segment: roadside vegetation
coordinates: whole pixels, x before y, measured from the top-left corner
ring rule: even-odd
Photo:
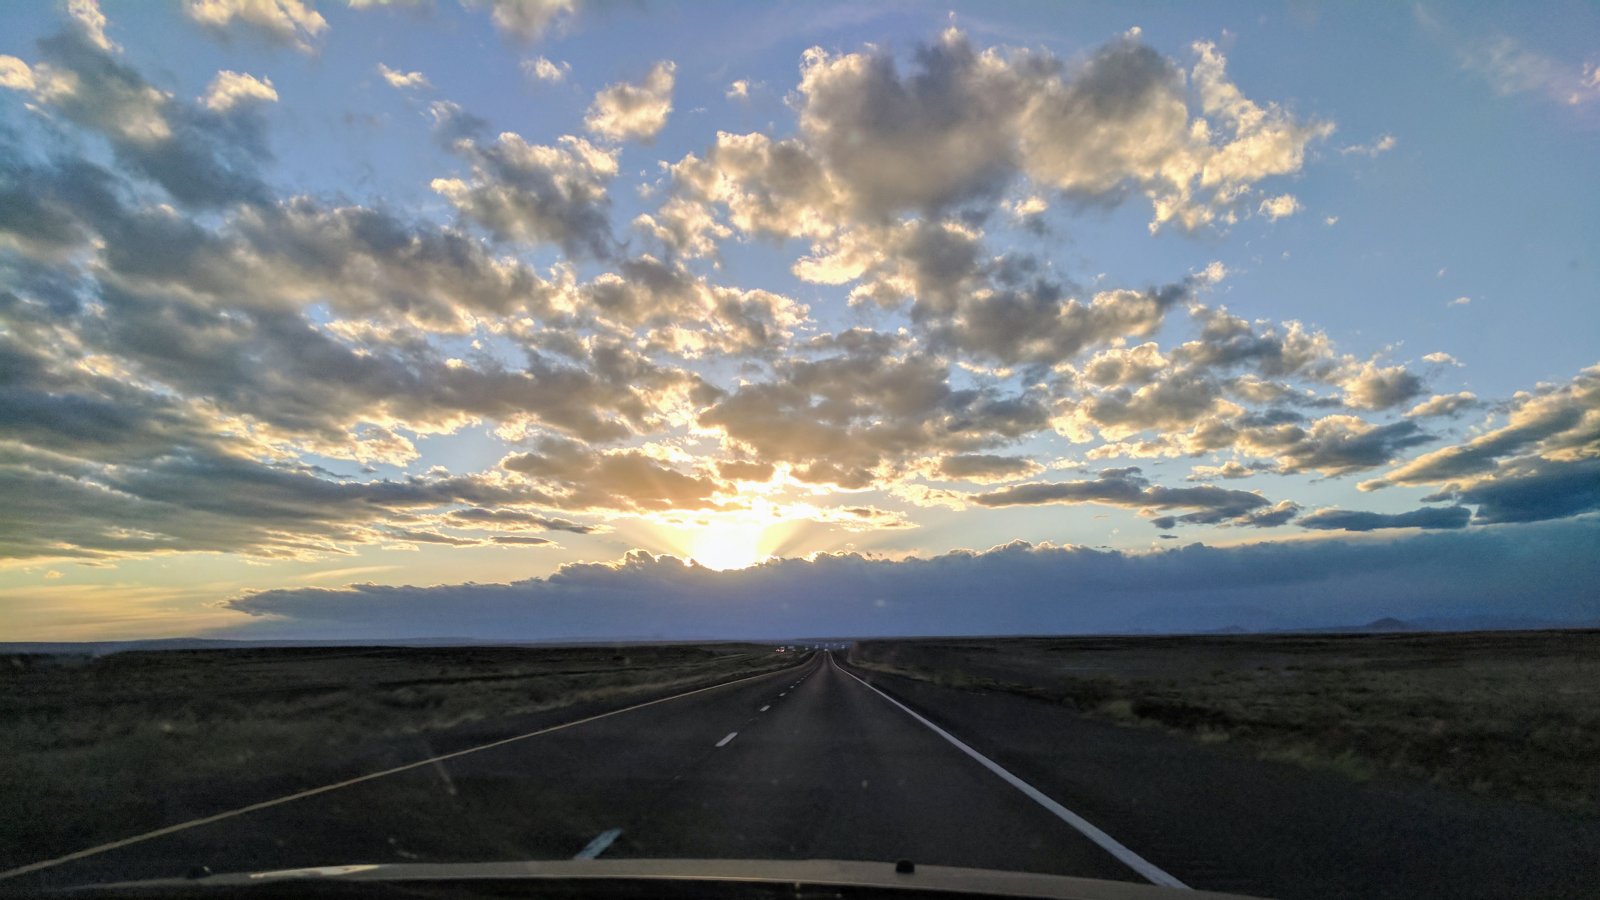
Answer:
[[[1231,746],[1258,757],[1336,771],[1359,781],[1390,774],[1423,779],[1473,793],[1535,802],[1588,815],[1600,810],[1600,630],[1439,634],[1306,635],[872,641],[856,645],[850,660],[859,666],[965,689],[1009,691],[1065,704],[1087,716],[1123,726],[1160,729],[1204,743]]]
[[[3,869],[173,823],[524,732],[545,723],[551,710],[571,708],[573,715],[603,711],[669,693],[783,667],[796,661],[769,648],[747,645],[632,645],[623,647],[291,648],[132,652],[101,656],[0,655],[0,864]]]

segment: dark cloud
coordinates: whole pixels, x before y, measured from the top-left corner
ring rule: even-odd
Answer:
[[[1136,467],[1103,470],[1096,479],[1065,482],[1038,482],[1017,485],[975,495],[972,500],[981,506],[994,507],[1023,505],[1096,503],[1138,509],[1189,509],[1194,511],[1180,515],[1160,517],[1151,521],[1160,529],[1168,530],[1178,523],[1273,525],[1282,523],[1273,517],[1258,521],[1249,519],[1253,512],[1271,503],[1259,494],[1210,486],[1172,488],[1151,484]]]
[[[1433,441],[1435,437],[1425,432],[1411,420],[1375,425],[1359,418],[1341,415],[1325,417],[1314,422],[1307,428],[1291,424],[1247,428],[1241,435],[1241,444],[1254,451],[1275,455],[1278,461],[1278,471],[1288,473],[1315,471],[1328,475],[1340,475],[1392,463],[1402,450]]]
[[[1336,509],[1322,509],[1300,518],[1298,524],[1305,528],[1324,530],[1339,530],[1360,532],[1396,528],[1451,529],[1465,528],[1471,516],[1471,510],[1462,506],[1446,507],[1426,507],[1404,513],[1392,514]]]
[[[1388,486],[1438,483],[1484,476],[1494,472],[1499,461],[1533,455],[1551,458],[1600,457],[1600,366],[1590,366],[1564,385],[1547,385],[1535,392],[1519,394],[1509,406],[1507,423],[1462,443],[1427,453],[1404,464],[1380,478],[1361,484],[1364,491]]]
[[[579,523],[566,519],[549,517],[512,509],[495,509],[473,507],[451,511],[447,517],[449,523],[462,527],[501,529],[522,529],[559,531],[577,534],[586,534],[600,530],[595,526]]]
[[[108,466],[0,444],[0,489],[7,498],[0,511],[0,557],[17,559],[66,557],[89,558],[188,552],[229,552],[263,556],[300,556],[347,552],[353,545],[389,541],[431,540],[468,543],[481,542],[409,528],[423,513],[460,504],[505,506],[539,504],[544,498],[537,490],[480,476],[451,476],[363,482],[338,479],[314,467],[297,464],[268,464],[211,450],[174,450],[151,459]]]
[[[1029,458],[986,454],[964,454],[944,458],[939,464],[938,472],[941,476],[952,479],[996,480],[1027,476],[1039,471],[1041,466]]]
[[[598,452],[579,442],[549,437],[539,440],[536,451],[509,456],[502,461],[503,468],[524,475],[547,492],[549,506],[565,509],[600,509],[634,511],[678,509],[713,509],[722,505],[713,498],[728,486],[713,477],[687,473],[637,450]]]
[[[259,166],[271,158],[266,142],[264,124],[254,104],[240,104],[222,112],[177,99],[150,84],[138,72],[76,28],[40,41],[39,47],[45,66],[68,87],[35,95],[69,120],[99,133],[109,142],[116,159],[125,169],[161,186],[177,203],[199,209],[268,201],[271,193],[259,175]]]
[[[1015,544],[989,551],[894,561],[824,554],[812,560],[784,560],[745,570],[717,572],[639,553],[616,565],[567,565],[549,577],[506,584],[426,587],[359,585],[343,589],[287,589],[237,596],[227,605],[258,619],[230,633],[262,637],[393,637],[451,635],[550,640],[590,638],[761,638],[824,635],[1046,634],[1356,625],[1384,617],[1511,615],[1570,621],[1600,617],[1595,588],[1600,582],[1600,521],[1579,520],[1541,525],[1433,533],[1387,541],[1304,541],[1217,547],[1197,545],[1141,554]]]
[[[1531,459],[1506,465],[1489,477],[1462,488],[1448,489],[1435,497],[1478,506],[1474,521],[1480,523],[1532,522],[1579,515],[1600,510],[1600,457],[1572,460]]]
[[[865,487],[921,459],[947,453],[965,453],[991,448],[1045,428],[1048,414],[1042,402],[1027,394],[1006,396],[991,388],[955,389],[949,383],[948,364],[934,355],[912,353],[913,345],[903,337],[859,330],[813,341],[808,348],[819,355],[815,359],[793,358],[776,363],[774,380],[742,385],[699,414],[700,425],[722,429],[729,439],[765,461],[795,463],[797,478],[847,487]]]
[[[445,197],[466,220],[478,225],[503,242],[555,243],[571,256],[608,257],[613,251],[607,185],[617,172],[616,152],[596,147],[580,137],[565,136],[554,146],[530,144],[514,132],[503,132],[490,144],[471,137],[458,138],[450,146],[472,165],[471,179],[435,178],[431,187]]]

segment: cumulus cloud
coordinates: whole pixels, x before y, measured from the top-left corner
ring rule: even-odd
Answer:
[[[1393,149],[1397,144],[1397,140],[1392,134],[1384,134],[1368,144],[1360,144],[1348,145],[1340,148],[1340,153],[1344,155],[1359,155],[1374,158]]]
[[[381,62],[377,65],[377,70],[383,79],[392,87],[403,90],[432,88],[431,84],[425,75],[419,71],[408,72],[391,68]]]
[[[1258,464],[1249,466],[1242,464],[1235,460],[1229,460],[1218,466],[1211,466],[1201,465],[1193,467],[1190,474],[1184,479],[1188,481],[1207,481],[1215,479],[1239,479],[1253,476],[1270,467],[1264,467]]]
[[[1464,410],[1480,407],[1482,404],[1474,393],[1467,391],[1462,391],[1455,394],[1443,395],[1435,395],[1413,407],[1404,414],[1408,418],[1422,418],[1454,415]]]
[[[465,220],[476,223],[504,242],[555,242],[569,254],[604,257],[612,251],[607,185],[617,172],[616,152],[598,147],[581,138],[564,135],[556,146],[531,144],[516,133],[504,132],[492,143],[484,144],[473,138],[461,138],[453,143],[454,150],[472,164],[472,178],[444,177],[433,179],[431,187],[453,205]]]
[[[1339,530],[1359,532],[1398,528],[1449,529],[1465,528],[1471,516],[1471,510],[1463,506],[1427,507],[1403,513],[1392,514],[1336,509],[1321,509],[1300,518],[1297,523],[1304,528],[1323,530]]]
[[[1258,208],[1258,213],[1274,221],[1296,214],[1304,208],[1295,196],[1288,194],[1284,194],[1262,200]]]
[[[1591,455],[1573,459],[1520,459],[1500,466],[1492,476],[1475,480],[1464,487],[1451,487],[1431,498],[1475,505],[1474,521],[1483,524],[1530,522],[1562,518],[1600,511],[1600,458]]]
[[[421,637],[441,634],[547,640],[651,638],[769,638],[818,633],[859,636],[1046,634],[1354,625],[1385,617],[1515,615],[1569,621],[1592,619],[1600,612],[1590,587],[1600,579],[1600,559],[1588,551],[1600,538],[1600,523],[1572,521],[1512,530],[1447,531],[1380,542],[1325,540],[1210,547],[1197,544],[1149,554],[1014,544],[981,553],[964,552],[898,561],[824,554],[810,560],[782,560],[743,570],[720,572],[637,553],[615,564],[567,565],[547,578],[492,585],[382,586],[264,591],[234,597],[227,607],[255,618],[231,634],[242,637]]]
[[[580,6],[580,0],[463,0],[464,5],[471,7],[488,6],[494,26],[507,35],[520,41],[531,42],[541,38],[554,27],[558,27],[576,14]]]
[[[104,51],[113,51],[119,49],[117,45],[108,39],[105,33],[108,21],[100,8],[97,0],[68,0],[67,11],[71,19],[75,22],[89,42]]]
[[[548,83],[563,82],[570,73],[571,68],[569,63],[564,62],[556,63],[545,57],[542,56],[522,61],[521,69],[525,75],[537,81]]]
[[[1347,405],[1360,409],[1379,410],[1394,407],[1415,398],[1423,392],[1423,384],[1421,379],[1401,366],[1380,367],[1371,361],[1348,373],[1341,384],[1345,391]]]
[[[1043,467],[1029,458],[991,454],[962,454],[944,458],[939,464],[937,472],[939,476],[952,480],[962,480],[979,482],[1011,480],[1032,475],[1042,471]]]
[[[311,5],[301,0],[185,0],[184,9],[189,18],[211,33],[225,38],[236,28],[243,28],[273,43],[292,46],[304,53],[315,49],[315,43],[327,29],[327,22]]]
[[[217,72],[201,101],[205,107],[215,112],[224,113],[241,104],[261,102],[277,102],[278,95],[269,77],[260,79],[251,75],[224,70]]]
[[[1506,424],[1476,436],[1463,443],[1432,451],[1409,461],[1379,478],[1362,484],[1363,489],[1370,490],[1393,485],[1414,485],[1446,482],[1492,474],[1502,460],[1541,458],[1560,461],[1585,459],[1600,456],[1600,365],[1581,371],[1571,382],[1560,386],[1547,386],[1536,392],[1519,393],[1512,403]]]
[[[1191,488],[1170,488],[1152,484],[1137,467],[1104,469],[1097,478],[1079,481],[1026,483],[976,495],[971,499],[978,505],[992,507],[1024,505],[1096,503],[1148,511],[1182,509],[1193,510],[1181,515],[1155,518],[1152,523],[1165,530],[1179,523],[1275,525],[1292,513],[1292,506],[1282,510],[1283,515],[1264,522],[1252,520],[1250,515],[1272,503],[1260,494],[1205,485]]]
[[[906,473],[914,464],[944,455],[986,451],[1043,428],[1048,412],[1038,396],[1007,394],[989,387],[956,390],[949,383],[947,362],[918,352],[907,338],[857,329],[809,342],[807,355],[775,362],[773,379],[738,385],[698,415],[698,425],[718,430],[731,445],[763,460],[792,464],[791,476],[802,482],[860,488]]]
[[[715,509],[721,505],[713,498],[723,486],[716,478],[694,473],[686,473],[637,449],[598,452],[579,442],[548,437],[540,440],[533,452],[512,455],[501,461],[504,469],[523,475],[547,492],[547,504],[560,509],[641,511],[675,509]]]
[[[175,201],[186,206],[215,207],[264,201],[270,194],[259,174],[259,166],[269,158],[264,125],[254,110],[258,103],[240,103],[240,99],[263,100],[271,85],[229,72],[212,87],[236,94],[219,108],[185,103],[154,87],[138,72],[80,30],[69,30],[38,42],[43,60],[33,65],[10,57],[0,58],[0,86],[26,93],[73,123],[104,136],[119,164],[161,187]]]
[[[1321,418],[1304,427],[1296,423],[1266,424],[1245,428],[1240,437],[1240,445],[1255,452],[1275,456],[1280,473],[1315,471],[1325,475],[1341,475],[1389,464],[1405,449],[1429,442],[1434,439],[1413,422],[1407,421],[1378,425],[1353,416],[1335,415]]]
[[[665,126],[672,109],[672,97],[676,65],[671,61],[664,60],[656,63],[640,83],[621,82],[609,86],[597,93],[585,119],[585,128],[603,138],[619,141],[628,140],[650,143]]]
[[[1375,490],[1395,485],[1441,485],[1440,491],[1424,499],[1476,506],[1473,522],[1485,524],[1535,521],[1579,515],[1600,509],[1600,391],[1600,365],[1585,369],[1565,385],[1542,385],[1537,391],[1519,393],[1508,406],[1505,424],[1484,431],[1463,442],[1425,453],[1400,465],[1379,478],[1359,484],[1361,490]]]
[[[953,29],[916,51],[909,73],[882,47],[835,55],[816,47],[805,54],[796,98],[800,136],[779,141],[762,134],[721,135],[703,157],[687,156],[671,170],[680,196],[725,210],[728,222],[743,233],[825,240],[855,228],[884,226],[906,212],[938,219],[974,203],[993,203],[1020,176],[1040,190],[1059,191],[1081,202],[1115,204],[1141,194],[1152,204],[1151,226],[1192,230],[1229,223],[1260,181],[1300,170],[1308,146],[1332,132],[1330,123],[1300,122],[1278,106],[1251,101],[1228,79],[1222,55],[1210,44],[1194,45],[1195,64],[1189,73],[1129,35],[1102,48],[1081,66],[1070,66],[1048,54],[975,49],[965,35]]]

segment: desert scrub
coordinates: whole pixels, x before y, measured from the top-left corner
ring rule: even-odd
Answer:
[[[1049,638],[862,642],[852,652],[856,664],[950,685],[975,685],[1058,701],[1090,717],[1124,726],[1157,727],[1204,743],[1224,744],[1264,758],[1366,779],[1387,772],[1472,792],[1588,812],[1600,806],[1600,632],[1590,630],[1510,633]]]

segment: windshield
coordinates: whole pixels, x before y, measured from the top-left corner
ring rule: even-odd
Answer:
[[[1549,4],[787,3],[537,0],[53,0],[0,6],[0,810],[0,892],[312,868],[331,880],[411,878],[429,864],[563,863],[539,873],[617,872],[664,859],[711,877],[928,885],[946,867],[1279,897],[1592,896],[1600,872],[1600,217],[1600,9],[1579,0]],[[821,859],[872,868],[749,869]],[[1007,881],[995,893],[1055,890],[1068,883]]]

